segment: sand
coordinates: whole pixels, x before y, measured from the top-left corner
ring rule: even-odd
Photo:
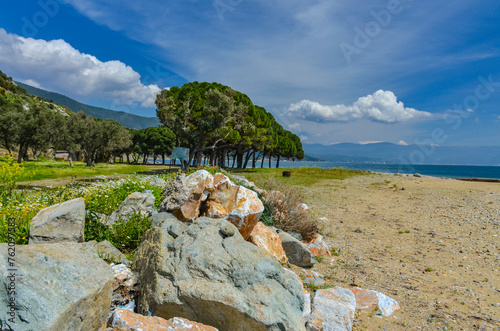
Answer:
[[[353,285],[382,292],[398,301],[402,308],[389,317],[380,316],[374,310],[362,310],[357,312],[354,330],[500,330],[500,183],[466,182],[458,180],[385,174],[375,174],[342,180],[327,180],[308,188],[304,188],[307,202],[317,218],[326,217],[322,229],[326,241],[330,246],[340,249],[340,255],[327,258],[312,269],[324,275],[328,286],[349,287]]]

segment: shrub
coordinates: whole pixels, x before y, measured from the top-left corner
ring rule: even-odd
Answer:
[[[263,197],[264,203],[264,207],[269,209],[266,214],[266,208],[264,212],[266,222],[268,219],[268,215],[271,214],[273,223],[278,227],[287,232],[295,232],[301,234],[304,240],[312,240],[314,234],[319,232],[318,224],[313,220],[309,210],[304,209],[299,207],[305,199],[296,188],[272,178],[268,178],[266,185],[269,192]]]
[[[110,227],[100,222],[95,212],[87,213],[85,228],[85,240],[88,241],[95,240],[99,242],[107,240],[124,253],[129,254],[133,252],[139,245],[145,232],[151,227],[151,220],[139,214],[131,216],[127,222],[121,220]]]
[[[16,182],[22,177],[27,175],[27,173],[22,165],[18,164],[13,158],[12,154],[6,154],[0,162],[0,201],[3,205],[7,203],[7,199],[12,195],[13,190],[17,187]]]

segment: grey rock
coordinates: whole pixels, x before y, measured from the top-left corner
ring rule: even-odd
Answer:
[[[167,319],[174,317],[181,317],[215,327],[221,330],[289,330],[298,331],[305,330],[302,314],[305,303],[301,284],[297,278],[289,275],[276,259],[265,251],[244,240],[240,233],[235,230],[233,236],[227,236],[227,230],[235,226],[223,219],[212,219],[203,217],[196,220],[191,224],[170,220],[163,222],[160,227],[153,227],[146,232],[134,258],[133,269],[139,273],[138,281],[140,293],[137,304],[140,313],[145,314],[149,311],[155,315]]]
[[[176,220],[178,219],[172,214],[168,212],[160,212],[156,214],[150,217],[150,218],[152,221],[152,226],[159,226],[165,221],[169,219]]]
[[[316,291],[313,301],[313,308],[312,313],[306,325],[308,331],[351,331],[352,329],[356,305],[356,300],[353,293],[346,289],[338,287],[320,290]]]
[[[313,285],[311,286],[319,287],[326,283],[325,282],[325,281],[319,277],[309,277],[304,280],[304,283],[309,284]]]
[[[131,264],[132,262],[127,259],[125,255],[108,241],[106,240],[98,243],[94,240],[89,242],[97,250],[100,257],[104,260],[109,260],[114,263],[118,263]]]
[[[154,176],[152,176],[151,179],[150,184],[159,186],[163,186],[167,184],[167,182],[161,178]]]
[[[290,235],[300,241],[303,239],[301,234],[293,232],[286,232]]]
[[[100,223],[107,224],[109,216],[102,213],[94,212],[95,211],[86,210],[86,216],[91,216],[95,217],[96,220],[100,222]]]
[[[162,193],[162,201],[159,207],[158,212],[173,212],[181,208],[185,204],[188,199],[189,195],[189,190],[186,185],[185,178],[185,174],[179,173],[175,178],[171,180],[163,186]]]
[[[28,330],[44,331],[75,330],[98,330],[105,323],[111,301],[113,273],[110,267],[98,257],[97,251],[88,243],[68,243],[60,243],[16,246],[14,266],[8,264],[8,244],[0,244],[0,264],[5,276],[1,278],[0,282],[0,329],[21,331]],[[7,305],[9,298],[15,298],[15,309],[10,316],[10,309]],[[15,295],[10,297],[7,293],[9,286],[15,286]],[[11,272],[7,269],[15,267],[16,271]],[[15,278],[8,276],[15,272]],[[8,320],[13,317],[14,323]]]
[[[298,266],[308,268],[313,266],[316,262],[314,256],[304,244],[289,234],[285,232],[278,230],[278,236],[281,238],[282,246],[288,258],[290,263]]]
[[[112,213],[107,220],[107,225],[112,225],[121,219],[123,221],[128,221],[130,216],[136,214],[140,214],[146,217],[149,217],[157,213],[154,205],[155,203],[155,198],[151,191],[145,189],[142,193],[138,192],[135,192],[129,195],[122,203],[117,210]]]
[[[83,198],[78,198],[45,208],[39,211],[36,216],[32,219],[31,223],[29,239],[29,244],[53,243],[64,242],[84,242],[85,212],[85,204]]]

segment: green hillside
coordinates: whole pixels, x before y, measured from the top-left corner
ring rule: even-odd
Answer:
[[[68,108],[73,112],[77,112],[81,110],[85,113],[94,117],[102,119],[112,119],[117,121],[123,126],[134,129],[141,129],[149,127],[155,127],[161,124],[160,123],[157,117],[144,117],[124,112],[111,110],[103,108],[87,105],[60,94],[43,90],[29,85],[18,82],[16,82],[17,85],[25,89],[30,94],[42,97],[49,100],[53,100],[54,103],[59,104]]]

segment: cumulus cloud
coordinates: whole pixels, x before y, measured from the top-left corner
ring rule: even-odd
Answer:
[[[300,128],[300,124],[298,123],[291,123],[293,124],[288,124],[288,129],[291,130],[299,130]]]
[[[398,143],[398,145],[406,146],[410,145],[408,143],[403,140],[400,140]]]
[[[92,55],[82,53],[63,40],[55,40],[47,41],[39,39],[25,38],[14,34],[10,34],[0,27],[0,66],[6,70],[8,75],[32,85],[66,94],[73,97],[94,98],[100,98],[113,101],[118,104],[130,104],[138,102],[143,107],[154,107],[155,96],[162,90],[156,85],[145,85],[141,83],[139,74],[130,67],[119,61],[102,62]]]
[[[403,102],[399,101],[393,92],[389,91],[378,90],[374,93],[360,98],[351,105],[347,106],[342,104],[330,106],[320,104],[320,103],[308,100],[303,100],[295,104],[291,104],[287,111],[290,115],[312,121],[327,122],[343,122],[354,121],[360,119],[366,119],[377,122],[388,123],[396,123],[422,117],[431,117],[430,113],[403,106]]]

